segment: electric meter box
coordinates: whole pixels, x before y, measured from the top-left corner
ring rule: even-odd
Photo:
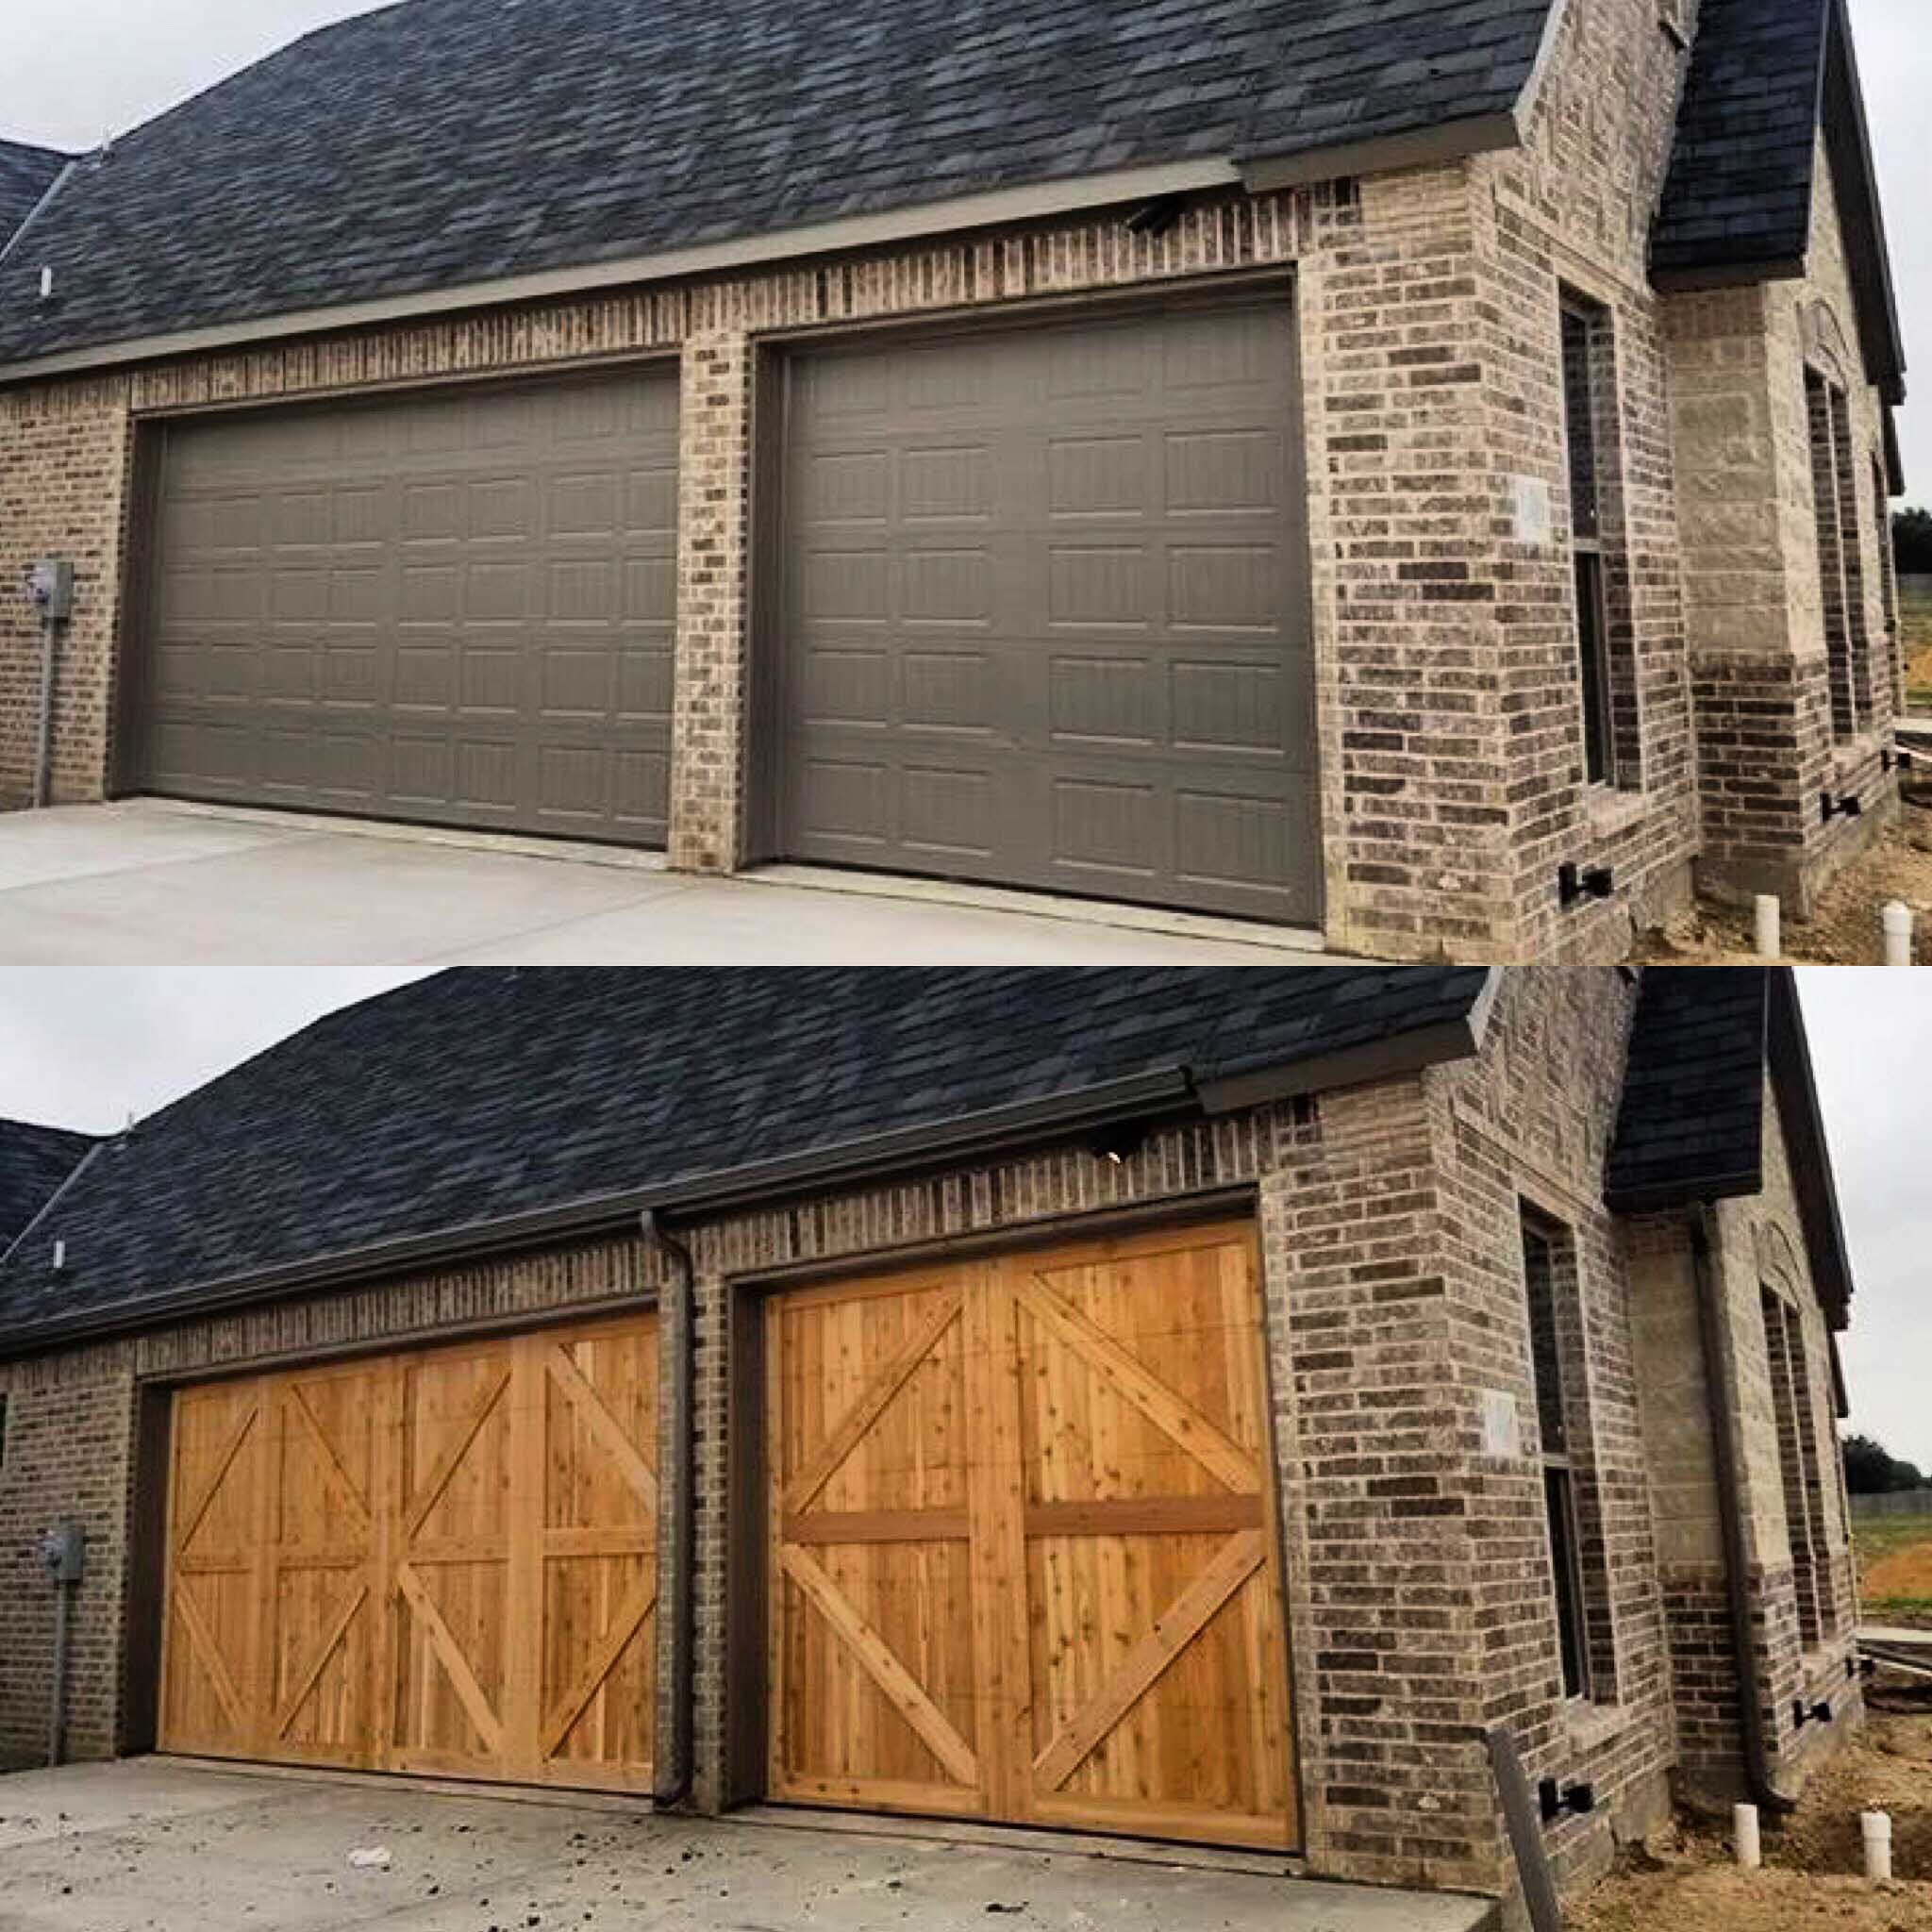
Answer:
[[[63,624],[71,617],[74,592],[74,565],[68,560],[42,559],[28,566],[25,582],[26,596],[43,620]]]
[[[41,1558],[51,1579],[58,1584],[77,1584],[83,1579],[86,1537],[84,1524],[76,1522],[65,1522],[48,1531],[42,1538],[40,1548]]]

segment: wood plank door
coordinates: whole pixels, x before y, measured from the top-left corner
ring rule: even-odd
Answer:
[[[622,1790],[649,1787],[655,1727],[657,1328],[648,1316],[184,1390],[175,1397],[160,1742],[169,1751]]]
[[[1174,1230],[775,1297],[767,1309],[772,1796],[801,1801],[965,1815],[1219,1842],[1287,1847],[1299,1834],[1253,1231],[1244,1224]]]

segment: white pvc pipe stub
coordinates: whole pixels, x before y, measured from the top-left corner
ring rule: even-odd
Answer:
[[[1913,963],[1914,915],[1909,908],[1901,902],[1894,901],[1884,908],[1882,917],[1885,951],[1885,962],[1888,967],[1911,967]]]
[[[1744,1869],[1758,1869],[1762,1862],[1759,1814],[1757,1805],[1740,1802],[1734,1807],[1734,1840],[1738,1864]]]
[[[1875,1884],[1890,1882],[1892,1875],[1892,1821],[1888,1813],[1881,1811],[1868,1811],[1860,1814],[1867,1880]]]
[[[1774,894],[1758,895],[1756,900],[1756,951],[1760,958],[1775,960],[1782,958],[1781,920],[1781,900]]]

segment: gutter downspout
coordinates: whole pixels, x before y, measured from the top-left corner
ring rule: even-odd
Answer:
[[[662,1487],[671,1503],[670,1689],[671,1736],[655,1754],[654,1808],[673,1810],[689,1801],[693,1782],[693,1642],[695,1598],[695,1434],[693,1409],[695,1378],[695,1265],[689,1246],[666,1228],[661,1208],[644,1208],[640,1216],[641,1235],[669,1264],[664,1287],[660,1291],[660,1311],[673,1310],[677,1345],[672,1360],[671,1480]]]
[[[1750,1797],[1763,1811],[1781,1818],[1794,1812],[1797,1804],[1776,1787],[1768,1755],[1751,1623],[1740,1487],[1742,1456],[1724,1349],[1723,1317],[1714,1265],[1714,1211],[1707,1202],[1693,1208],[1689,1224],[1704,1366],[1711,1412],[1719,1508],[1725,1560],[1729,1618],[1735,1663],[1745,1782]]]

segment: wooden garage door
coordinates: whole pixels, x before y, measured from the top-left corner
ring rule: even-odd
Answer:
[[[770,1561],[770,1792],[774,1798],[1279,1847],[1296,1840],[1290,1714],[1253,1238],[1243,1225],[1191,1229],[776,1296],[766,1311]]]
[[[789,366],[776,846],[781,856],[1319,924],[1322,909],[1313,690],[1291,310],[1283,300],[866,343],[802,354]]]
[[[380,400],[187,419],[156,429],[141,647],[131,657],[124,787],[180,796],[652,844],[664,842],[668,808],[678,415],[675,375],[637,371],[526,384],[463,387]]]
[[[186,1389],[174,1398],[160,1736],[162,1749],[211,1756],[625,1790],[649,1786],[654,1734],[658,1376],[655,1317]]]

